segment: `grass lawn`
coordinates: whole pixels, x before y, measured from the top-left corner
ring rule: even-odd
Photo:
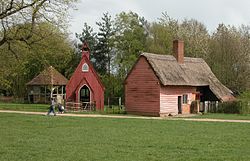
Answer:
[[[202,118],[217,119],[221,119],[236,120],[250,120],[250,114],[231,114],[215,113],[206,113],[203,115],[198,115],[193,117],[196,118]]]
[[[50,105],[48,104],[24,104],[6,103],[1,103],[0,101],[0,110],[8,110],[25,111],[43,112],[47,112],[49,108]],[[67,112],[70,113],[89,114],[124,114],[124,108],[120,110],[118,106],[114,106],[111,108],[105,106],[105,111],[87,111]],[[57,107],[56,110],[57,112]]]
[[[145,161],[174,160],[246,160],[250,160],[250,155],[249,151],[250,147],[250,124],[246,123],[228,123],[200,122],[160,120],[124,119],[98,118],[57,117],[33,115],[13,114],[0,113],[0,161],[28,161],[32,160],[39,161],[80,161],[84,160],[89,161],[95,160],[120,161]]]
[[[49,105],[47,104],[23,104],[7,103],[0,103],[0,110],[9,110],[24,111],[28,111],[43,112],[48,111],[49,107]]]
[[[43,112],[47,112],[49,107],[49,105],[43,104],[24,104],[6,103],[0,103],[0,110],[7,110],[26,111]],[[226,119],[245,120],[250,120],[250,114],[231,114],[213,113],[207,113],[203,115],[192,116],[194,117],[192,118],[202,118],[221,119]],[[67,113],[84,114],[118,114],[120,115],[125,113],[124,108],[121,111],[118,106],[114,106],[113,108],[108,108],[110,107],[105,106],[105,111],[87,111],[69,112]],[[57,109],[56,110],[57,112]]]

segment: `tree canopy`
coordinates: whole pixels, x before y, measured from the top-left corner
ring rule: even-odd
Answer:
[[[106,42],[111,42],[108,47],[108,52],[112,51],[110,56],[112,69],[111,72],[113,79],[119,82],[118,85],[119,92],[113,95],[121,95],[123,90],[122,83],[124,79],[141,52],[144,51],[159,54],[172,54],[172,48],[173,40],[180,39],[184,41],[185,45],[185,56],[203,58],[209,65],[220,81],[235,92],[240,93],[248,89],[250,89],[248,80],[250,75],[249,61],[250,57],[249,48],[250,39],[249,37],[250,27],[244,25],[238,28],[231,26],[227,26],[223,24],[219,24],[217,29],[209,34],[208,30],[204,24],[194,19],[184,19],[183,21],[179,21],[170,17],[165,11],[160,19],[154,22],[148,22],[144,18],[133,12],[122,12],[117,14],[113,20],[110,16],[108,20],[114,23],[104,23],[99,22],[97,26],[102,26],[97,33],[93,34],[92,38],[94,38],[96,46],[99,46],[99,56],[107,52],[107,46]],[[107,39],[96,38],[104,33],[104,24],[109,24],[109,29],[113,28],[113,36],[102,36]],[[103,55],[102,59],[94,62],[96,66],[100,65],[101,69],[106,70],[108,59]],[[100,75],[106,76],[102,78],[108,79],[105,72],[99,72]],[[92,55],[96,55],[96,49],[95,48]],[[105,18],[105,13],[102,19],[103,21]],[[108,86],[112,86],[109,83]]]
[[[31,44],[27,47],[25,42],[14,41],[10,49],[7,44],[0,46],[0,56],[1,54],[0,64],[2,64],[0,71],[0,88],[7,90],[12,94],[16,96],[20,97],[25,95],[25,84],[45,68],[51,65],[53,66],[61,72],[65,73],[67,69],[68,63],[71,59],[72,53],[72,46],[68,40],[66,35],[61,32],[58,28],[47,23],[40,23],[33,29],[40,32],[38,36],[34,36],[27,42],[31,41],[39,40],[35,43]],[[41,35],[44,38],[40,40],[40,39]],[[17,28],[11,28],[14,30]],[[15,55],[12,54],[14,51]]]
[[[33,0],[32,1],[28,0],[2,0],[0,3],[0,18],[1,22],[0,27],[0,46],[7,44],[9,45],[9,48],[11,48],[11,43],[14,41],[21,41],[26,43],[26,45],[30,45],[34,41],[30,41],[31,37],[36,36],[40,36],[35,29],[38,24],[44,22],[50,23],[62,29],[67,25],[68,17],[68,11],[70,7],[73,7],[73,5],[77,0]],[[13,27],[17,29],[13,30]]]
[[[25,84],[42,70],[46,65],[52,65],[68,78],[72,75],[81,58],[81,46],[82,42],[87,41],[91,50],[90,58],[94,66],[101,78],[106,88],[105,98],[109,97],[122,96],[124,92],[123,86],[123,82],[126,76],[134,64],[141,52],[150,52],[158,54],[172,54],[172,44],[174,39],[179,39],[184,40],[185,46],[185,56],[203,58],[209,65],[214,73],[219,79],[224,84],[238,94],[250,89],[250,26],[244,25],[238,27],[221,24],[213,31],[209,32],[204,24],[194,19],[185,19],[181,21],[172,18],[165,12],[157,21],[149,22],[143,17],[133,12],[122,12],[113,17],[108,13],[104,13],[101,18],[96,24],[98,30],[94,30],[95,26],[90,26],[86,23],[83,24],[83,28],[81,33],[76,33],[76,37],[80,42],[75,40],[75,44],[69,41],[69,37],[59,24],[63,24],[63,26],[68,23],[60,23],[60,19],[67,20],[58,15],[44,12],[47,10],[60,10],[61,15],[67,17],[67,10],[61,12],[60,6],[67,8],[73,4],[76,0],[62,1],[37,0],[35,1],[24,1],[22,5],[20,1],[5,0],[1,3],[4,7],[0,14],[2,23],[0,29],[0,64],[3,66],[0,69],[0,89],[7,91],[16,96],[25,96]],[[26,15],[25,19],[22,14]],[[52,19],[48,18],[52,15]]]

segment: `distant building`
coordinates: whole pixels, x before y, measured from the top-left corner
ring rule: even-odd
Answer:
[[[125,103],[126,111],[131,114],[159,116],[170,115],[194,113],[198,112],[202,110],[199,102],[212,101],[219,101],[223,102],[230,101],[235,99],[231,91],[218,80],[204,60],[200,58],[196,58],[184,57],[184,42],[176,39],[173,43],[173,48],[174,56],[170,55],[163,55],[147,53],[142,53],[128,75],[125,80]]]
[[[82,53],[82,58],[79,64],[66,86],[66,100],[67,102],[71,102],[82,103],[84,106],[90,104],[95,104],[96,109],[99,110],[103,110],[104,108],[104,91],[105,89],[102,83],[91,62],[90,61],[90,50],[86,42],[83,44]]]
[[[38,75],[31,80],[31,81],[26,84],[28,89],[28,101],[31,103],[50,103],[50,98],[52,97],[56,98],[58,103],[63,103],[63,99],[65,98],[65,87],[68,81],[65,77],[54,68],[51,66],[47,68]],[[53,92],[51,94],[51,92],[53,88]]]

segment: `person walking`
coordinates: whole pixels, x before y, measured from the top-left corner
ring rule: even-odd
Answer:
[[[52,111],[55,117],[56,116],[55,109],[55,101],[53,97],[51,99],[51,104],[48,112],[47,115],[51,115],[50,114]]]

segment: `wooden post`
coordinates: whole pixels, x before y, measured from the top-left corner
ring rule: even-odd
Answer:
[[[200,111],[200,102],[201,101],[197,100],[197,113],[201,112]]]
[[[63,90],[63,86],[61,86],[62,91],[61,89],[62,92],[61,95],[62,93],[62,98],[64,99],[63,95],[64,97]]]
[[[47,99],[46,101],[47,97],[47,90],[46,92],[47,86],[43,86],[45,87],[45,103],[47,103]]]
[[[41,98],[41,88],[39,88],[39,102]]]

